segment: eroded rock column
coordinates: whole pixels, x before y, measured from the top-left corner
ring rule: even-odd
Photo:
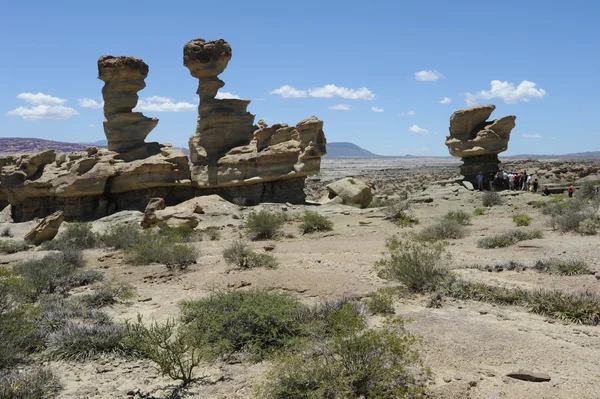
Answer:
[[[120,56],[101,56],[98,61],[98,78],[105,82],[102,92],[104,103],[104,112],[105,118],[103,122],[105,134],[108,141],[108,149],[117,152],[126,152],[144,146],[146,137],[157,126],[158,118],[148,118],[140,112],[132,112],[138,101],[137,92],[146,87],[144,79],[148,76],[149,66],[139,58]]]

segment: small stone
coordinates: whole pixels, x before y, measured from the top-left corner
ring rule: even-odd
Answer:
[[[452,381],[452,378],[448,377],[444,377],[444,382],[449,383]]]
[[[268,252],[273,251],[275,248],[275,244],[268,244],[263,247],[264,250]]]
[[[368,225],[372,223],[373,222],[367,221],[359,221],[359,224],[362,225]]]
[[[152,297],[148,297],[140,299],[139,298],[138,302],[148,302],[152,300]]]
[[[489,313],[488,311],[480,311],[478,312],[482,315],[485,315]]]
[[[546,374],[525,370],[519,370],[519,371],[508,373],[507,376],[508,377],[520,380],[532,382],[546,382],[551,380],[550,376]]]

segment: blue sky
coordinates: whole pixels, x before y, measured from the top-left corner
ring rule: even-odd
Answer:
[[[249,111],[271,124],[279,122],[294,124],[313,114],[323,120],[327,141],[350,141],[379,154],[448,155],[444,142],[451,113],[470,104],[496,103],[495,117],[518,115],[507,154],[531,153],[552,154],[600,150],[600,133],[595,116],[599,107],[600,65],[600,3],[589,1],[458,1],[280,1],[98,1],[4,1],[0,14],[0,44],[3,56],[0,65],[0,137],[31,137],[74,142],[103,140],[102,108],[89,108],[100,104],[102,83],[97,77],[97,58],[103,54],[139,56],[151,67],[145,89],[139,92],[144,115],[161,119],[146,141],[170,142],[183,147],[196,127],[197,81],[182,64],[182,46],[193,38],[226,39],[233,48],[233,58],[220,78],[227,83],[222,92],[252,100]]]

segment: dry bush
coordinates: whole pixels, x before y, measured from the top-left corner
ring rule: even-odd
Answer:
[[[4,240],[0,240],[0,253],[11,254],[25,251],[30,247],[24,241]]]
[[[300,231],[304,234],[308,234],[316,232],[329,231],[333,230],[333,225],[332,221],[328,218],[315,212],[311,211],[306,211],[301,218],[301,223],[299,227]]]
[[[249,269],[261,267],[273,269],[278,267],[278,262],[273,255],[266,253],[261,253],[253,251],[246,243],[241,240],[236,240],[223,250],[223,257],[228,264],[234,265],[242,269]]]
[[[58,250],[70,250],[77,249],[81,250],[98,247],[101,243],[99,235],[91,230],[91,223],[70,223],[63,232],[59,234],[59,236],[50,241],[43,242],[43,247],[47,249]]]
[[[497,248],[502,248],[510,246],[522,241],[534,239],[539,239],[543,237],[543,233],[539,230],[524,231],[520,230],[514,230],[498,235],[485,237],[477,241],[477,246],[480,248],[490,249]]]
[[[281,212],[271,212],[264,210],[257,212],[252,212],[248,215],[244,225],[245,228],[248,232],[252,240],[265,240],[277,238],[281,233],[281,229],[285,222],[285,215]]]
[[[561,259],[553,258],[555,259],[541,260],[537,261],[534,267],[535,270],[546,273],[553,274],[570,276],[575,275],[593,274],[591,270],[586,262],[579,260]]]
[[[53,397],[57,394],[61,387],[58,377],[50,370],[46,368],[35,368],[22,371],[0,371],[0,399],[40,399]]]
[[[498,193],[493,191],[487,191],[483,193],[482,198],[482,205],[485,207],[491,207],[495,205],[501,205],[503,201],[502,200],[502,199]]]
[[[428,241],[432,241],[450,239],[459,239],[466,236],[466,230],[463,224],[455,219],[448,218],[444,218],[432,225],[425,227],[417,236],[418,240]]]

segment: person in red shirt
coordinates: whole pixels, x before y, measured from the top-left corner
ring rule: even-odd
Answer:
[[[514,184],[515,190],[519,190],[520,184],[521,175],[518,171],[514,178]]]
[[[568,188],[567,190],[568,192],[568,197],[571,198],[573,197],[574,187],[572,183]]]

